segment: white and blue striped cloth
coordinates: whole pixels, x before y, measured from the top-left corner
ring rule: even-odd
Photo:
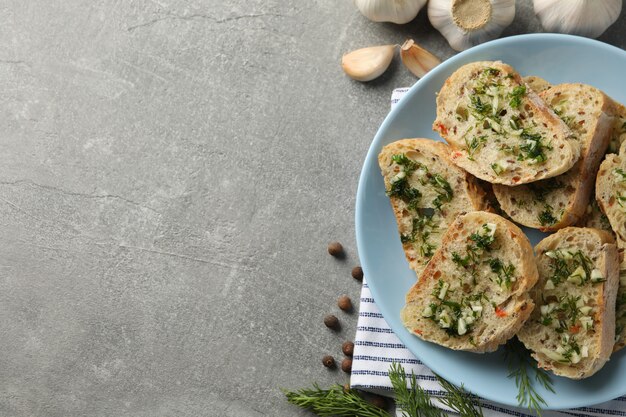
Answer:
[[[390,364],[394,361],[402,364],[408,373],[414,372],[421,387],[434,396],[443,395],[443,390],[430,370],[424,365],[407,349],[393,332],[383,317],[375,303],[367,284],[364,279],[361,293],[360,306],[354,351],[351,379],[350,383],[352,387],[384,395],[391,395],[391,385],[387,375]],[[556,417],[619,416],[626,417],[626,397],[621,397],[612,401],[594,406],[561,411],[547,411],[543,413],[543,417]],[[504,417],[508,416],[525,417],[533,417],[527,409],[506,407],[489,401],[482,401],[485,417]],[[392,108],[409,89],[403,88],[394,90],[391,103]]]

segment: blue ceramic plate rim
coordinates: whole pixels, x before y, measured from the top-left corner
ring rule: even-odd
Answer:
[[[444,62],[413,85],[410,89],[383,121],[368,151],[359,180],[356,199],[355,221],[357,246],[360,254],[368,253],[368,238],[372,238],[364,223],[364,215],[372,197],[364,191],[369,176],[380,175],[377,163],[377,155],[384,144],[403,138],[388,139],[386,136],[396,121],[397,115],[408,105],[416,100],[421,87],[442,73],[450,73],[465,62],[487,59],[496,60],[497,56],[487,58],[483,57],[502,48],[513,48],[523,44],[536,46],[540,51],[542,42],[560,42],[564,45],[585,48],[600,49],[609,55],[626,57],[626,52],[616,47],[591,39],[568,35],[554,34],[528,34],[503,38],[483,44],[460,53]],[[398,315],[393,312],[392,303],[404,303],[404,294],[398,299],[390,299],[383,290],[386,277],[370,274],[374,263],[381,262],[380,258],[361,255],[361,263],[365,273],[370,290],[387,322],[395,333],[411,352],[433,371],[457,385],[464,383],[463,369],[458,369],[458,358],[449,366],[446,361],[436,361],[446,355],[432,356],[431,352],[444,348],[419,340],[404,328]],[[559,384],[584,384],[587,380],[560,382],[565,378],[553,377],[557,391],[556,396],[538,387],[539,391],[547,401],[547,410],[584,407],[608,401],[626,394],[626,373],[622,373],[623,377],[617,377],[620,383],[604,386],[599,390],[593,390],[587,395],[582,396],[578,393],[558,392]],[[517,392],[513,381],[503,376],[502,390],[488,391],[477,381],[472,386],[465,385],[466,389],[488,400],[511,406],[518,406],[515,396]],[[624,353],[619,351],[605,367],[626,362]],[[475,355],[448,350],[449,356],[462,354]],[[435,133],[427,137],[438,138]],[[467,59],[475,56],[481,56],[476,59]],[[594,409],[582,409],[587,412]],[[501,358],[492,357],[497,360]]]

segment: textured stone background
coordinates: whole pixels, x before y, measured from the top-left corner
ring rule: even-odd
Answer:
[[[424,11],[409,25],[375,24],[360,16],[349,0],[123,1],[5,1],[0,7],[0,287],[0,416],[305,416],[285,402],[278,388],[348,381],[341,372],[329,372],[319,364],[323,353],[341,357],[340,342],[354,336],[356,315],[339,314],[345,328],[335,335],[322,326],[322,316],[337,311],[334,300],[343,292],[358,300],[359,286],[348,273],[358,261],[354,240],[353,207],[360,167],[372,137],[387,112],[392,88],[410,85],[416,80],[398,64],[378,81],[362,85],[343,76],[338,63],[343,52],[373,44],[400,43],[409,35],[445,59],[453,53],[443,38],[429,26]],[[517,19],[504,35],[539,31],[527,0],[519,0]],[[626,25],[623,18],[600,39],[625,48]],[[325,252],[329,240],[341,240],[350,254],[344,262],[332,259]]]

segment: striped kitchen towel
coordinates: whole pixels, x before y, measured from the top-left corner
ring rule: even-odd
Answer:
[[[352,387],[384,395],[391,395],[391,386],[388,376],[389,365],[394,361],[403,365],[407,373],[415,373],[419,383],[425,390],[435,396],[442,395],[443,391],[432,372],[424,365],[407,349],[393,332],[381,314],[364,279],[361,293],[360,306],[354,351],[351,379],[350,383]],[[594,416],[619,416],[626,417],[626,397],[621,397],[612,401],[594,406],[561,411],[547,411],[543,413],[543,417]],[[527,409],[506,407],[489,401],[482,401],[485,417],[503,417],[507,416],[526,417],[533,417]],[[391,103],[392,108],[409,89],[405,88],[394,90]]]

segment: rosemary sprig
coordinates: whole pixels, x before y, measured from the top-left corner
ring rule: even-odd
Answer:
[[[530,357],[527,350],[517,341],[510,341],[505,347],[505,357],[509,370],[509,378],[514,378],[518,389],[517,399],[520,406],[527,406],[529,410],[533,411],[540,417],[543,406],[547,405],[545,401],[542,397],[535,389],[532,383],[532,379],[529,373],[529,368],[535,372],[535,380],[547,390],[555,393],[550,376],[544,371],[538,368],[536,363]]]
[[[446,417],[446,413],[442,410],[436,407],[432,402],[429,394],[417,384],[417,379],[414,373],[409,376],[407,382],[407,376],[403,367],[399,364],[394,362],[391,366],[389,372],[389,377],[395,392],[396,405],[402,412],[403,417]],[[410,387],[406,384],[410,382]]]
[[[283,391],[287,398],[288,402],[297,406],[311,411],[321,417],[392,417],[388,412],[369,403],[354,390],[346,389],[339,385],[334,385],[330,389],[322,390],[317,384],[313,384],[313,389],[303,389],[296,391]]]

